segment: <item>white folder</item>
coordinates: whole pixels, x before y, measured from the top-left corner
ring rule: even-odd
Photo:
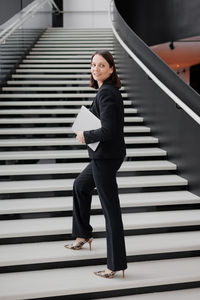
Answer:
[[[74,131],[84,131],[93,130],[101,128],[101,124],[100,119],[99,119],[90,111],[84,106],[82,106],[73,124],[72,129]],[[87,145],[90,147],[94,152],[98,146],[99,142],[95,142]]]

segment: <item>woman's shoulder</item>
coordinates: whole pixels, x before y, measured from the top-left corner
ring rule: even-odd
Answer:
[[[104,83],[101,87],[98,92],[99,95],[104,95],[102,94],[107,95],[105,94],[110,95],[114,95],[116,98],[117,93],[118,95],[122,95],[121,94],[118,88],[117,88],[113,85],[112,84]]]
[[[107,85],[103,85],[99,90],[97,96],[97,103],[99,103],[99,105],[111,105],[111,104],[115,106],[117,105],[117,106],[121,103],[123,103],[123,99],[121,94],[119,90],[115,87],[112,85],[111,85],[105,84]]]
[[[102,86],[101,86],[99,90],[112,90],[110,91],[114,90],[118,90],[118,88],[116,88],[113,84],[109,83],[105,83],[105,81]]]

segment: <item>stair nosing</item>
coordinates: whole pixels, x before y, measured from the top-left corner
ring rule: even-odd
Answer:
[[[78,295],[86,293],[91,296],[91,293],[106,292],[108,293],[113,291],[122,290],[133,289],[133,285],[136,290],[144,287],[153,289],[157,287],[161,287],[165,288],[165,285],[183,284],[189,282],[199,282],[200,272],[197,266],[200,262],[199,258],[196,257],[192,258],[185,258],[169,260],[148,262],[139,262],[129,263],[129,267],[126,273],[126,280],[121,280],[121,274],[116,274],[116,279],[111,281],[101,280],[92,273],[97,270],[106,268],[106,266],[95,266],[71,268],[63,268],[51,270],[34,271],[17,273],[0,274],[0,279],[1,287],[0,291],[1,295],[1,299],[25,299],[47,297]],[[187,271],[188,269],[187,276],[183,271],[183,265]],[[10,282],[12,282],[12,290],[10,287]],[[55,280],[55,278],[60,278],[60,280]],[[77,287],[77,277],[79,284]],[[34,288],[37,286],[37,290]]]
[[[128,193],[125,194],[119,193],[119,196],[121,207],[128,207],[133,208],[133,207],[156,206],[171,205],[194,204],[200,204],[200,197],[187,191],[166,191],[164,192]],[[51,197],[31,198],[11,199],[13,198],[7,200],[5,199],[0,202],[0,214],[32,213],[36,212],[65,211],[72,211],[73,205],[73,196],[61,196],[59,197]],[[93,195],[92,200],[92,209],[101,209],[101,206],[98,195]]]
[[[69,253],[63,246],[67,243],[72,243],[72,241],[45,242],[13,245],[2,245],[0,251],[0,267],[11,266],[34,264],[39,264],[52,262],[71,261],[78,259],[79,260],[86,260],[104,258],[106,257],[106,238],[99,238],[94,240],[92,252],[90,254],[90,258],[88,259],[88,254],[84,251],[81,253]],[[161,253],[165,254],[169,253],[200,250],[200,244],[197,242],[200,234],[198,230],[196,232],[155,234],[139,236],[126,236],[125,239],[127,251],[127,256],[145,255]],[[13,252],[18,254],[18,259],[13,259]],[[190,242],[186,242],[185,238],[187,235]],[[166,239],[172,242],[166,244]],[[30,251],[34,249],[32,256]],[[25,251],[25,258],[23,254]],[[152,245],[156,245],[153,248]]]
[[[27,180],[23,181],[1,182],[0,185],[0,193],[4,194],[7,193],[16,193],[31,192],[54,191],[72,191],[73,179],[54,179],[48,180],[42,179],[44,180]],[[127,188],[151,187],[182,186],[187,186],[189,181],[177,175],[147,175],[145,176],[123,177],[117,177],[117,181],[119,188]],[[26,182],[26,185],[23,184]]]

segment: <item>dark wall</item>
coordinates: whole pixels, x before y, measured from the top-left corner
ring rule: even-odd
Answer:
[[[134,106],[138,109],[139,113],[144,119],[145,125],[151,127],[152,135],[159,138],[160,147],[167,151],[170,161],[174,162],[178,168],[178,173],[189,181],[189,189],[194,193],[200,196],[200,161],[199,157],[200,149],[200,125],[189,116],[184,110],[180,109],[172,99],[154,83],[132,58],[120,47],[118,47],[119,51],[118,56],[120,60],[121,68],[123,68],[123,82],[126,82],[127,89],[130,99],[133,99]],[[172,91],[187,105],[193,109],[200,116],[200,96],[189,86],[182,80],[158,57],[147,47],[127,25],[121,17],[119,13],[115,10],[114,19],[115,27],[121,38],[139,59]]]
[[[123,57],[126,62],[127,73],[126,76],[126,83],[128,87],[129,98],[134,100],[134,106],[138,109],[139,113],[144,119],[145,125],[150,127],[152,131],[152,135],[159,138],[160,147],[168,152],[168,159],[176,164],[178,168],[178,174],[189,180],[189,189],[194,193],[200,196],[200,160],[199,156],[200,150],[200,125],[195,122],[190,116],[177,106],[175,102],[152,81],[148,77],[143,70],[124,53],[123,52]]]
[[[63,15],[62,13],[58,14],[58,13],[53,11],[52,16],[52,27],[63,27]],[[63,0],[56,0],[54,1],[58,8],[62,11],[63,9]]]
[[[193,66],[190,68],[190,84],[193,89],[195,89],[200,95],[200,64]]]
[[[149,45],[154,45],[183,38],[194,36],[200,34],[200,0],[128,0],[116,0],[115,3],[122,16],[133,30],[138,35]]]
[[[34,0],[1,0],[0,3],[0,25],[7,21],[17,13],[33,1]]]

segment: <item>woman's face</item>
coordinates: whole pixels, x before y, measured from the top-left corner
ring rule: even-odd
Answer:
[[[97,54],[93,57],[91,65],[91,73],[95,81],[96,80],[98,82],[99,88],[105,80],[110,77],[110,76],[113,72],[113,67],[110,67],[109,63],[104,58],[103,56]]]

